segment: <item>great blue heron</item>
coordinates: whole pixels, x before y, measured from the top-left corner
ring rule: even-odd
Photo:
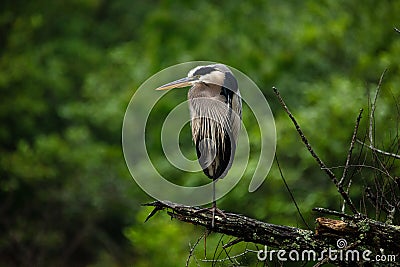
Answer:
[[[213,215],[212,220],[212,227],[214,227],[215,212],[220,213],[224,217],[226,217],[222,211],[216,207],[215,184],[218,179],[222,179],[226,175],[232,164],[241,123],[241,119],[242,103],[237,81],[230,69],[222,64],[215,64],[213,65],[199,66],[189,71],[187,77],[168,83],[157,88],[157,90],[164,90],[192,86],[188,92],[189,107],[190,111],[192,136],[195,144],[198,160],[205,174],[213,180],[213,202],[211,210]]]

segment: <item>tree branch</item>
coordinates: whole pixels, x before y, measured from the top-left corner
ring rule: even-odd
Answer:
[[[291,249],[297,248],[300,249],[315,249],[322,246],[326,246],[325,242],[314,237],[313,231],[300,229],[295,227],[276,225],[263,222],[238,214],[225,212],[226,219],[216,214],[214,228],[211,227],[212,213],[207,211],[199,212],[200,208],[178,204],[166,201],[157,201],[143,205],[154,207],[154,210],[158,211],[166,209],[168,214],[173,218],[196,225],[204,226],[214,232],[222,233],[242,239],[243,241],[256,243],[276,247]],[[146,220],[150,219],[155,213],[151,212],[149,216]],[[315,238],[315,242],[309,242],[310,238]]]
[[[343,186],[338,180],[335,175],[324,163],[318,156],[313,149],[310,144],[308,140],[305,136],[299,125],[282,98],[277,88],[273,87],[273,90],[279,101],[281,105],[284,109],[293,123],[297,131],[300,136],[302,141],[306,146],[311,155],[312,155],[319,165],[325,172],[329,177],[335,185],[337,187],[338,191],[346,203],[354,214],[359,214],[352,201],[349,196],[343,188]]]
[[[358,218],[338,212],[334,215],[353,219],[343,221],[326,218],[317,218],[315,231],[301,229],[296,227],[277,225],[264,222],[238,214],[225,212],[226,218],[216,215],[214,228],[211,227],[212,216],[212,212],[198,212],[200,208],[178,204],[166,201],[157,201],[143,205],[154,207],[155,212],[151,212],[147,220],[156,214],[157,211],[166,210],[169,216],[178,220],[196,225],[204,226],[211,231],[225,234],[236,237],[243,241],[255,243],[287,250],[314,250],[317,252],[325,248],[331,247],[336,248],[336,241],[341,238],[345,239],[349,242],[358,242],[365,248],[378,253],[380,249],[384,249],[386,254],[400,255],[400,227],[386,224],[366,218]]]

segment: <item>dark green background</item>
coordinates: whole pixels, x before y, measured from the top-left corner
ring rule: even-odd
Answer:
[[[392,29],[400,26],[400,1],[161,1],[108,1],[104,0],[40,1],[1,1],[0,17],[0,266],[184,266],[191,245],[203,233],[202,229],[170,220],[164,213],[143,224],[149,210],[139,205],[152,200],[133,181],[124,162],[121,146],[121,127],[126,106],[136,89],[150,76],[168,66],[187,61],[202,60],[221,62],[236,68],[249,76],[263,90],[275,115],[277,131],[277,152],[283,172],[304,216],[312,228],[316,216],[310,209],[316,206],[341,209],[341,200],[334,187],[307,152],[271,90],[272,86],[277,86],[301,125],[316,151],[330,167],[344,164],[358,108],[366,108],[359,135],[363,137],[367,128],[368,98],[373,93],[382,72],[388,67],[376,113],[376,145],[384,149],[399,149],[395,142],[399,120],[400,52],[400,35]],[[274,164],[263,186],[254,193],[247,193],[248,184],[241,183],[218,203],[221,208],[274,223],[304,227]],[[373,183],[373,171],[360,173],[355,172],[350,192],[356,205],[376,219],[385,219],[385,214],[377,213],[364,199],[363,187]],[[191,174],[180,172],[165,162],[158,140],[159,128],[155,127],[148,133],[150,152],[155,163],[178,182],[190,180]],[[181,135],[184,150],[194,156],[188,128]],[[208,257],[212,258],[220,234],[208,237]],[[254,253],[238,259],[241,264],[253,265],[257,262]],[[239,244],[231,251],[231,255],[244,251],[246,244]],[[201,242],[195,254],[199,260],[205,253]],[[253,158],[245,175],[249,178],[256,163]],[[369,163],[370,159],[368,153],[354,162]],[[185,99],[186,91],[175,94],[178,103]],[[159,116],[174,106],[165,102]],[[247,131],[257,133],[257,128],[249,125]],[[251,114],[244,114],[244,122],[251,119]],[[255,149],[260,145],[254,141],[251,146]],[[340,176],[342,168],[334,170]],[[250,243],[247,248],[257,249]],[[197,266],[193,259],[190,266]],[[200,262],[201,266],[212,265]]]

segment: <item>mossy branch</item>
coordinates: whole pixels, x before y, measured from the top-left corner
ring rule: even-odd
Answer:
[[[379,254],[382,248],[386,254],[398,255],[400,259],[400,227],[386,224],[366,218],[356,217],[347,214],[347,220],[337,220],[326,218],[317,218],[316,222],[315,231],[307,230],[289,226],[277,225],[264,222],[238,214],[225,212],[226,218],[217,215],[215,218],[215,224],[213,228],[211,227],[212,213],[207,211],[199,212],[200,208],[164,201],[155,201],[155,202],[144,204],[144,206],[151,206],[155,208],[147,217],[146,221],[152,217],[159,211],[166,210],[170,217],[185,222],[205,227],[213,232],[221,233],[236,237],[243,241],[250,242],[276,248],[288,250],[311,250],[320,251],[329,247],[335,249],[337,248],[336,243],[338,239],[346,239],[349,244],[354,243]],[[318,211],[322,212],[326,209]]]

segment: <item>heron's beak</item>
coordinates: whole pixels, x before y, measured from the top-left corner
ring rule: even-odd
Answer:
[[[190,86],[197,81],[198,81],[198,78],[196,77],[184,77],[186,78],[179,79],[175,81],[168,83],[157,88],[155,89],[158,90],[166,90],[176,88],[180,88]]]

